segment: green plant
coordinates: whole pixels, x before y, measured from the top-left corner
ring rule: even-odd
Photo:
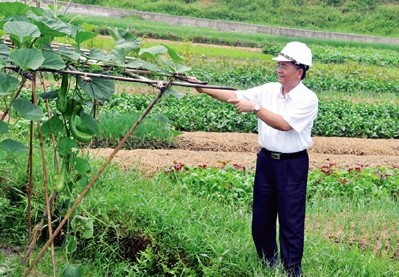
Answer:
[[[325,99],[320,99],[318,116],[316,120],[312,131],[314,136],[358,137],[367,138],[397,138],[399,134],[399,128],[398,123],[395,119],[399,116],[399,110],[397,104],[384,100],[379,103],[353,102],[349,99],[342,99],[340,96],[333,100],[326,96]],[[215,100],[203,95],[186,95],[180,99],[168,97],[161,100],[158,106],[154,108],[155,111],[162,114],[168,118],[168,122],[176,131],[200,131],[223,132],[256,132],[257,128],[257,122],[255,117],[250,114],[242,115],[238,115],[233,106]],[[132,94],[122,94],[114,95],[105,109],[108,113],[112,112],[117,113],[125,113],[128,103],[135,103],[128,108],[133,112],[139,112],[150,98],[148,95]],[[364,93],[361,93],[358,97],[363,97]],[[195,107],[191,104],[195,102]]]
[[[301,28],[313,30],[324,30],[328,32],[340,32],[360,34],[367,34],[379,36],[388,36],[397,37],[398,33],[397,26],[387,14],[393,14],[397,13],[398,9],[396,0],[382,1],[373,1],[369,0],[355,1],[347,0],[343,1],[335,0],[318,1],[310,0],[276,0],[252,2],[250,1],[222,1],[186,3],[180,0],[162,1],[153,1],[137,0],[133,2],[126,0],[117,2],[105,0],[97,4],[104,6],[176,15],[219,20],[245,22],[273,26],[292,28]],[[85,1],[79,0],[80,3],[91,3]],[[386,22],[391,22],[391,24],[386,24]],[[378,26],[384,28],[376,28]],[[385,13],[380,13],[385,10]]]
[[[155,113],[153,114],[149,114],[126,144],[126,147],[131,148],[139,148],[143,147],[148,148],[152,148],[173,147],[176,138],[181,132],[174,130],[171,123],[167,117],[162,114]],[[138,105],[134,107],[129,107],[130,112],[129,114],[123,109],[119,109],[114,106],[111,110],[114,112],[104,112],[99,118],[100,129],[95,138],[95,145],[105,145],[103,146],[115,145],[118,140],[126,133],[131,125],[136,121],[139,116],[139,112],[143,107],[139,102],[150,99],[147,96],[140,99],[138,97],[135,102]]]
[[[67,232],[65,242],[68,253],[75,251],[76,233],[83,227],[83,236],[88,237],[93,231],[91,219],[75,216],[68,221],[79,204],[99,177],[111,160],[111,156],[89,182],[90,165],[79,149],[79,143],[89,143],[99,130],[95,117],[98,112],[100,102],[105,102],[111,97],[115,89],[113,74],[125,74],[136,77],[135,73],[129,72],[129,68],[142,69],[165,77],[165,82],[161,83],[146,79],[147,83],[159,89],[159,93],[119,142],[113,155],[117,152],[165,92],[176,95],[175,91],[170,88],[177,75],[184,74],[191,69],[179,63],[183,60],[174,50],[165,45],[148,48],[140,48],[138,39],[126,31],[119,29],[109,30],[115,41],[115,47],[109,54],[97,49],[92,49],[88,52],[81,49],[83,43],[94,38],[96,34],[90,31],[91,26],[85,25],[77,27],[64,22],[57,17],[57,10],[45,10],[18,3],[0,3],[0,23],[2,34],[0,68],[7,72],[0,75],[2,86],[0,91],[6,106],[1,118],[1,133],[7,137],[0,142],[1,163],[15,152],[24,152],[26,148],[21,141],[16,141],[10,137],[9,125],[2,121],[10,110],[17,116],[30,122],[29,141],[30,149],[28,163],[28,186],[27,190],[29,239],[22,263],[27,262],[44,225],[44,215],[33,233],[31,221],[32,212],[31,208],[33,187],[33,170],[35,166],[33,161],[34,129],[35,123],[40,146],[42,173],[45,190],[45,202],[49,233],[49,239],[26,271],[25,276],[43,256],[47,247],[51,246],[54,254],[54,240],[65,224],[75,233],[71,235]],[[50,210],[58,193],[71,203],[74,198],[76,202],[67,204],[66,213],[53,233]],[[44,144],[48,140],[52,140],[55,164],[54,171],[58,176],[54,181],[47,169]],[[56,76],[61,73],[61,88],[54,91],[46,91],[43,72],[51,72]],[[45,92],[40,97],[45,103],[46,109],[42,109],[37,100],[37,80],[39,76]],[[20,96],[23,87],[27,81],[32,81],[30,101]],[[78,267],[66,264],[63,275],[81,271]],[[54,45],[54,37],[72,41],[71,45]],[[85,185],[82,194],[74,195],[74,190]],[[71,93],[67,93],[72,85],[69,74],[74,76],[74,85]],[[52,259],[53,270],[56,275],[55,259],[53,254]],[[51,111],[49,102],[55,102],[54,106],[58,109]],[[85,109],[91,108],[91,116],[85,113]],[[76,124],[77,114],[81,124]],[[63,159],[60,167],[58,160]],[[134,57],[127,57],[130,52]],[[92,64],[93,59],[99,64]]]

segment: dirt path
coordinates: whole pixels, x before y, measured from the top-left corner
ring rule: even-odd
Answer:
[[[156,171],[164,169],[171,166],[176,162],[180,162],[186,165],[197,166],[203,164],[210,166],[222,166],[227,163],[238,164],[251,167],[255,165],[256,154],[259,149],[256,134],[191,132],[193,133],[183,133],[178,139],[178,148],[170,150],[152,150],[148,149],[126,150],[119,151],[114,160],[123,169],[138,168],[150,174]],[[366,139],[314,137],[314,146],[309,150],[311,169],[331,163],[335,163],[337,167],[342,167],[349,168],[357,165],[366,166],[399,166],[399,140],[388,140],[380,139],[376,140]],[[112,149],[98,149],[90,151],[94,156],[102,158],[108,156],[112,151]]]

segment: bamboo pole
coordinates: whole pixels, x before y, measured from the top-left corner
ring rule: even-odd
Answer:
[[[163,95],[167,89],[171,86],[173,78],[167,82],[162,83],[157,85],[157,87],[160,91],[157,96],[143,112],[137,120],[132,126],[129,131],[120,141],[117,146],[110,155],[105,161],[76,200],[56,229],[42,248],[35,259],[28,268],[24,271],[24,276],[28,276],[30,272],[34,267],[40,260],[44,255],[50,245],[54,241],[55,237],[59,234],[62,228],[75,210],[78,206],[105,169],[135,130],[145,117],[151,110]]]

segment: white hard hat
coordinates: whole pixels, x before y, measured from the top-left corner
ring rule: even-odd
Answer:
[[[297,64],[301,64],[309,66],[309,67],[312,66],[312,54],[310,49],[306,44],[299,42],[293,41],[295,42],[289,42],[281,51],[278,56],[273,58],[273,60],[278,61],[284,61],[293,62]]]

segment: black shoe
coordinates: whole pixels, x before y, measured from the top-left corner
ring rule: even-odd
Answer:
[[[277,266],[277,259],[273,257],[271,258],[266,258],[262,260],[263,265],[270,268],[275,268],[273,267]]]
[[[302,276],[302,271],[300,266],[290,266],[292,267],[288,267],[285,269],[287,276],[288,277],[302,277],[303,275]]]

